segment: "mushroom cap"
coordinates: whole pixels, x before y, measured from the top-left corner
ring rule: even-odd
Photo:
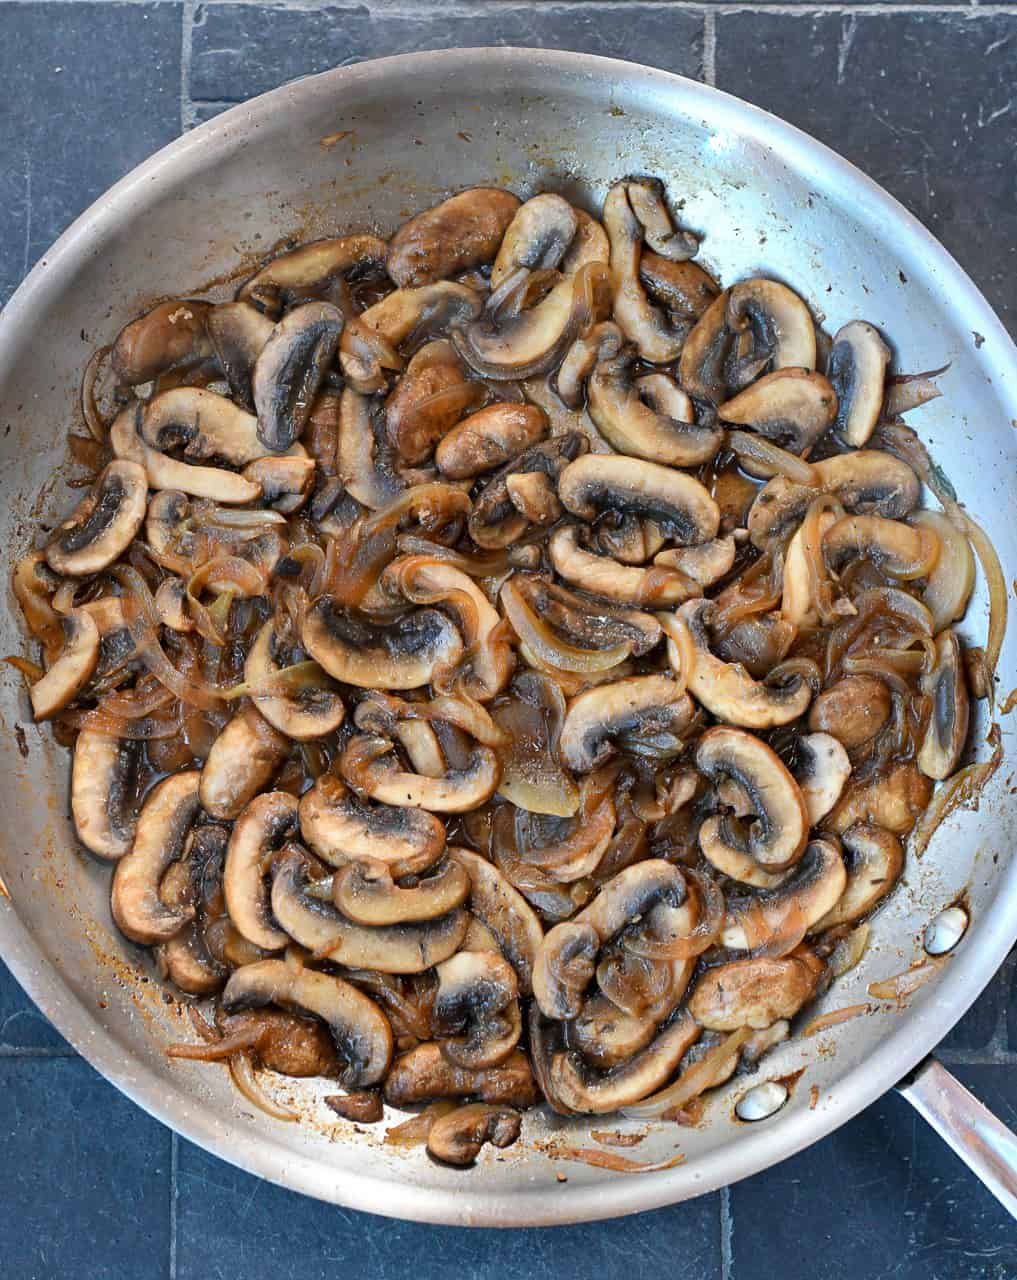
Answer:
[[[847,674],[818,694],[809,710],[808,725],[810,731],[834,735],[849,752],[871,740],[883,727],[889,719],[892,707],[891,695],[885,683],[876,677],[862,674]]]
[[[717,726],[703,734],[696,748],[696,766],[703,775],[716,784],[731,779],[748,802],[755,817],[746,834],[729,819],[719,815],[707,819],[699,829],[699,842],[708,861],[715,846],[729,847],[740,853],[747,853],[767,871],[780,871],[792,866],[804,852],[810,824],[806,803],[798,784],[773,750],[752,734],[736,728]]]
[[[684,262],[695,256],[699,246],[699,237],[686,230],[676,229],[666,203],[664,183],[657,177],[650,175],[634,175],[623,180],[630,207],[642,228],[645,241],[655,253],[674,262]]]
[[[121,555],[131,543],[145,517],[148,489],[145,469],[136,462],[116,457],[98,477],[93,487],[68,519],[61,524],[45,551],[47,563],[56,573],[74,577],[91,575],[104,569]]]
[[[814,369],[816,362],[815,328],[808,307],[794,291],[779,282],[756,276],[738,284],[729,291],[726,316],[729,327],[737,333],[751,328],[759,347],[770,352],[772,368],[798,367],[809,370]]]
[[[826,432],[834,421],[837,411],[837,396],[828,379],[811,369],[787,367],[769,373],[717,408],[722,421],[745,426],[799,454],[807,452]]]
[[[554,630],[583,648],[603,650],[622,644],[628,644],[633,655],[641,656],[654,648],[660,640],[661,628],[654,616],[643,611],[624,607],[588,597],[538,575],[517,571],[510,581],[534,613]]]
[[[433,919],[446,914],[464,903],[470,894],[471,883],[464,869],[455,862],[445,861],[430,875],[423,878],[412,888],[396,886],[389,863],[356,860],[337,871],[333,881],[333,900],[340,911],[356,923],[368,925],[386,925]]]
[[[720,521],[719,508],[701,483],[680,471],[641,459],[615,455],[587,454],[570,463],[562,472],[559,481],[559,497],[566,509],[581,519],[591,521],[604,512],[647,518],[656,522],[663,532],[684,544],[700,544],[716,537]]]
[[[322,596],[310,607],[303,625],[302,642],[308,653],[334,678],[359,687],[398,690],[417,688],[430,683],[437,668],[454,667],[464,653],[463,641],[454,624],[440,611],[428,608],[415,610],[385,627],[354,621],[330,596]]]
[[[580,334],[572,343],[553,377],[558,397],[570,408],[578,409],[583,401],[586,381],[599,361],[612,358],[618,354],[625,340],[624,335],[618,326],[610,321],[603,321]]]
[[[504,465],[544,438],[550,432],[547,414],[536,405],[497,402],[475,412],[450,430],[440,442],[435,452],[435,462],[442,473],[453,480],[469,479]]]
[[[679,382],[688,393],[708,402],[719,403],[727,398],[728,380],[726,365],[733,341],[733,334],[727,323],[727,308],[730,290],[724,290],[701,313],[682,345],[679,363]]]
[[[872,823],[900,836],[908,833],[927,807],[932,793],[932,783],[914,762],[903,762],[865,781],[851,779],[837,804],[824,821],[824,828],[840,835],[858,822]]]
[[[560,749],[567,765],[578,773],[588,772],[606,761],[613,754],[615,738],[666,732],[680,737],[689,727],[695,712],[692,701],[669,674],[651,674],[628,677],[585,690],[570,701],[560,740]]]
[[[272,923],[268,887],[263,876],[266,860],[298,832],[298,801],[286,792],[267,792],[253,797],[236,820],[228,844],[223,879],[226,907],[232,924],[248,941],[266,951],[277,951],[287,945],[289,937]]]
[[[491,289],[495,289],[508,276],[521,267],[529,270],[555,268],[559,266],[577,231],[578,220],[572,207],[562,196],[552,193],[541,193],[519,206],[504,233],[490,276]]]
[[[653,563],[658,566],[675,570],[695,582],[703,589],[708,588],[725,576],[733,566],[737,548],[735,538],[730,534],[696,546],[672,548],[657,552],[653,557]]]
[[[903,847],[898,837],[885,829],[866,823],[859,823],[846,830],[841,838],[844,849],[847,878],[846,887],[834,906],[814,925],[814,932],[819,933],[835,927],[854,923],[871,912],[892,890],[903,870],[905,857]]]
[[[751,957],[716,966],[701,975],[689,1000],[689,1011],[699,1024],[710,1030],[729,1032],[745,1026],[764,1030],[780,1020],[792,1018],[815,993],[823,969],[811,955],[780,958]]]
[[[344,325],[344,316],[338,308],[323,302],[309,302],[287,313],[277,325],[258,357],[253,371],[252,390],[257,416],[257,435],[267,450],[281,454],[299,438],[307,424],[315,396],[335,359]]]
[[[917,758],[918,766],[927,777],[942,781],[955,771],[967,741],[970,704],[961,645],[953,628],[947,628],[935,638],[935,663],[931,671],[922,677],[922,689],[931,699],[931,714]]]
[[[149,382],[172,370],[188,368],[201,363],[212,354],[206,330],[207,319],[213,308],[206,302],[181,299],[171,299],[158,305],[125,325],[114,341],[111,353],[111,363],[120,382],[132,386]]]
[[[430,459],[436,447],[468,410],[484,398],[484,388],[479,383],[467,381],[465,368],[449,339],[439,339],[427,343],[413,355],[394,389],[384,401],[385,434],[399,459],[405,465],[422,465]]]
[[[201,772],[200,798],[202,806],[211,816],[222,819],[237,818],[246,806],[272,779],[289,752],[289,741],[268,723],[252,705],[245,705],[225,726],[213,743]]]
[[[349,1088],[375,1085],[383,1079],[392,1059],[393,1038],[388,1019],[376,1003],[342,978],[305,968],[295,969],[282,960],[265,960],[240,967],[232,974],[221,997],[223,1008],[230,1014],[274,1004],[320,1018],[327,1026],[346,1064],[340,1078],[342,1084]]]
[[[258,712],[279,732],[296,741],[312,740],[333,732],[342,724],[346,713],[342,699],[337,689],[315,685],[291,693],[267,694],[258,691],[271,685],[272,678],[280,669],[273,652],[275,637],[274,623],[270,619],[260,629],[248,653],[244,670],[244,679],[254,690]]]
[[[750,894],[727,894],[727,912],[720,938],[721,945],[733,950],[752,950],[761,942],[765,945],[775,938],[780,938],[790,930],[789,949],[835,905],[845,889],[848,877],[838,847],[828,839],[817,838],[810,841],[797,864],[778,886]]]
[[[316,472],[315,460],[306,456],[277,456],[273,455],[260,458],[249,464],[243,470],[243,477],[261,486],[263,503],[273,510],[288,515],[297,511],[307,502],[313,488]],[[302,447],[295,444],[290,450]]]
[[[390,241],[386,263],[388,274],[400,288],[415,287],[446,278],[493,260],[507,230],[521,205],[517,196],[501,188],[477,187],[461,192],[418,214],[403,224]]]
[[[845,442],[855,448],[863,446],[871,436],[879,417],[884,400],[886,375],[891,353],[877,329],[866,321],[856,320],[845,325],[835,334],[828,362],[830,380],[838,398],[836,429]]]
[[[101,858],[113,860],[123,857],[131,848],[137,821],[133,800],[140,755],[140,744],[131,740],[111,738],[84,728],[75,739],[71,786],[71,809],[77,835],[86,848]]]
[[[697,320],[718,295],[720,290],[714,278],[697,263],[689,260],[677,261],[664,257],[644,248],[639,261],[639,273],[642,284],[654,300],[666,306],[669,311],[684,319]]]
[[[198,788],[200,776],[197,771],[185,771],[164,779],[149,792],[138,818],[132,848],[118,862],[113,876],[111,899],[113,918],[122,932],[133,941],[146,945],[169,940],[193,915],[193,908],[178,910],[169,909],[160,899],[159,889],[162,876],[171,863],[181,856],[185,842],[199,810]]]
[[[52,717],[74,700],[92,677],[99,659],[100,639],[98,628],[91,614],[83,609],[73,609],[61,619],[64,638],[63,647],[44,675],[32,685],[29,692],[34,718],[39,721]]]
[[[381,438],[380,426],[372,414],[372,403],[369,397],[348,386],[343,389],[340,405],[337,463],[338,474],[349,495],[364,506],[376,511],[396,499],[405,487],[405,482],[395,469],[393,452],[389,444]]]
[[[265,449],[258,436],[258,420],[228,398],[201,387],[173,387],[154,396],[146,403],[141,419],[140,437],[152,448],[162,452],[181,449],[187,459],[216,459],[240,468],[264,455]]]
[[[805,801],[810,827],[817,826],[821,820],[836,804],[851,773],[851,761],[845,748],[835,736],[821,732],[802,736],[798,740],[798,760],[794,774]]]
[[[602,994],[598,993],[586,999],[579,1014],[568,1025],[568,1041],[590,1065],[605,1070],[623,1063],[646,1046],[655,1037],[656,1023],[649,1017],[638,1018],[623,1012]]]
[[[364,804],[333,775],[325,774],[300,799],[300,824],[303,837],[320,857],[330,864],[339,867],[351,860],[370,860],[387,864],[395,877],[421,874],[436,863],[445,849],[445,827],[435,815],[418,809]]]

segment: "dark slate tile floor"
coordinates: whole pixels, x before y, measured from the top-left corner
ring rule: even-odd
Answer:
[[[0,175],[0,304],[67,223],[109,184],[181,130],[254,93],[331,65],[408,50],[459,44],[513,43],[567,47],[639,60],[708,80],[775,111],[836,146],[902,199],[945,241],[1017,332],[1013,302],[1017,209],[1013,157],[1017,134],[1017,10],[855,6],[681,5],[597,0],[593,3],[367,4],[145,2],[8,0],[0,5]],[[405,1274],[408,1259],[431,1274],[458,1272],[478,1277],[661,1274],[747,1280],[761,1275],[956,1280],[1006,1280],[1017,1275],[1017,1233],[992,1200],[899,1098],[889,1097],[811,1151],[717,1196],[632,1219],[552,1232],[476,1233],[395,1223],[322,1205],[252,1179],[177,1139],[130,1104],[72,1053],[0,964],[0,1198],[4,1210],[0,1270],[5,1280],[195,1278],[334,1275],[351,1258],[365,1280]],[[1017,1123],[1017,967],[1012,960],[941,1048],[967,1085],[1012,1124]]]

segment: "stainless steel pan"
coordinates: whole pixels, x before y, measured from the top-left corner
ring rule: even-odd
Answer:
[[[292,234],[307,237],[350,226],[390,229],[408,213],[463,185],[496,182],[526,193],[545,185],[597,203],[617,175],[646,170],[665,176],[690,225],[707,233],[703,257],[729,280],[756,271],[789,280],[832,328],[859,315],[883,327],[898,345],[897,367],[911,371],[952,363],[941,398],[914,416],[913,422],[1000,553],[1008,581],[1017,569],[1017,351],[971,281],[914,218],[849,164],[786,124],[717,91],[661,72],[590,56],[529,50],[485,49],[404,56],[347,68],[296,82],[229,112],[166,148],[107,193],[46,254],[0,317],[0,542],[12,556],[29,543],[36,521],[65,511],[71,500],[59,476],[81,368],[91,349],[156,297],[190,290]],[[0,950],[16,976],[68,1039],[123,1092],[190,1139],[241,1166],[296,1189],[360,1209],[422,1220],[493,1225],[549,1224],[619,1215],[680,1200],[745,1177],[823,1137],[910,1073],[976,998],[1017,936],[1014,810],[1007,795],[1015,761],[1012,737],[1003,737],[1005,758],[974,810],[951,816],[874,924],[874,944],[862,965],[825,998],[829,1009],[868,1000],[874,1011],[817,1038],[787,1045],[766,1061],[760,1078],[782,1078],[806,1068],[784,1109],[752,1127],[734,1120],[731,1106],[746,1082],[731,1084],[702,1129],[659,1128],[628,1155],[647,1162],[685,1153],[680,1167],[631,1177],[551,1158],[548,1143],[591,1146],[588,1121],[528,1116],[523,1143],[464,1177],[330,1123],[302,1086],[307,1125],[283,1125],[251,1112],[216,1067],[167,1062],[161,1048],[186,1025],[149,978],[147,958],[115,934],[108,911],[108,872],[78,851],[67,818],[68,757],[32,725],[18,680],[11,671],[0,680],[0,871],[11,898],[0,897]],[[903,971],[920,953],[920,934],[929,917],[963,894],[973,925],[948,964],[903,1007],[868,999],[867,983]],[[996,1161],[996,1191],[1013,1198],[1013,1151],[1007,1169],[1006,1131],[961,1116],[959,1143],[975,1163]],[[928,1065],[906,1090],[938,1123],[957,1126],[956,1087]],[[1002,691],[1017,683],[1017,640],[1010,634],[1000,664]],[[12,598],[1,619],[3,653],[22,645]],[[977,598],[965,626],[973,641],[985,636],[985,601]]]

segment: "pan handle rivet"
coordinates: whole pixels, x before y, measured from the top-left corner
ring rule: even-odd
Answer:
[[[930,921],[924,932],[923,943],[925,951],[929,954],[935,956],[946,954],[956,947],[964,935],[969,923],[968,914],[964,908],[955,905],[945,909]]]
[[[767,1081],[750,1089],[739,1098],[735,1106],[735,1112],[738,1118],[747,1122],[755,1122],[768,1118],[777,1112],[787,1101],[789,1094],[787,1087],[777,1081]]]

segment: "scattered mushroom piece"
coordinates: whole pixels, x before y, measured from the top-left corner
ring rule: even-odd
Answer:
[[[586,773],[605,762],[613,753],[615,740],[669,733],[678,738],[689,728],[695,713],[693,702],[670,675],[651,674],[631,677],[585,690],[570,702],[561,735],[560,748],[566,762],[575,772]]]
[[[259,791],[271,781],[289,752],[289,742],[251,705],[246,705],[232,718],[213,743],[201,773],[200,803],[211,816],[222,819],[236,818]]]
[[[677,261],[660,255],[644,248],[639,263],[640,280],[654,299],[663,304],[674,314],[692,320],[697,320],[718,295],[719,289],[714,278],[697,263],[689,260]]]
[[[35,720],[40,721],[50,718],[67,706],[87,684],[96,668],[100,649],[99,631],[91,615],[83,609],[73,610],[61,619],[65,641],[63,647],[44,675],[30,687],[30,699]]]
[[[653,557],[653,563],[660,567],[675,570],[696,583],[705,590],[727,575],[734,563],[737,547],[734,537],[727,535],[696,546],[672,548],[657,552]]]
[[[969,701],[963,657],[959,640],[952,627],[940,632],[935,641],[935,665],[922,679],[922,687],[931,700],[931,714],[917,759],[918,766],[927,777],[938,780],[946,779],[957,767],[968,737]]]
[[[587,380],[599,362],[616,358],[626,339],[619,327],[611,321],[602,321],[580,334],[570,346],[559,367],[555,380],[555,386],[559,397],[569,408],[579,408],[583,400]]]
[[[400,288],[415,287],[445,279],[493,260],[521,204],[517,196],[500,188],[478,187],[464,191],[417,215],[402,225],[390,242],[386,264],[389,275]]]
[[[356,791],[384,804],[401,807],[410,806],[441,813],[462,813],[473,809],[489,800],[497,788],[501,772],[500,762],[492,749],[480,744],[473,746],[467,765],[461,769],[449,769],[443,777],[436,778],[402,770],[393,755],[393,744],[388,738],[375,734],[359,734],[350,740],[341,757],[339,767],[344,777]]]
[[[603,995],[598,993],[586,999],[579,1015],[568,1023],[568,1040],[591,1066],[606,1070],[625,1062],[649,1044],[656,1032],[656,1024],[651,1017],[638,1018],[624,1012]]]
[[[846,749],[834,735],[820,732],[803,736],[798,739],[798,759],[795,775],[805,801],[809,826],[814,828],[835,805],[851,773],[852,766]]]
[[[758,957],[737,960],[708,970],[698,981],[689,1000],[689,1012],[702,1026],[714,1031],[733,1031],[745,1026],[762,1031],[780,1020],[792,1018],[815,994],[823,967],[809,951],[778,959]]]
[[[890,351],[877,329],[867,322],[858,320],[846,324],[835,334],[829,358],[829,377],[838,398],[836,430],[845,442],[855,448],[863,447],[870,438],[878,420],[884,400],[887,367],[890,359]]]
[[[466,380],[465,369],[451,342],[445,338],[425,343],[412,357],[397,385],[385,401],[385,428],[389,441],[402,463],[413,466],[425,464],[437,446],[461,418],[484,394],[482,385]]]
[[[728,398],[728,377],[726,365],[733,342],[733,334],[727,323],[727,312],[730,290],[724,290],[701,313],[682,345],[679,363],[679,382],[688,393],[709,402],[718,404]]]
[[[864,781],[851,778],[837,804],[824,820],[824,828],[838,834],[860,822],[872,823],[899,835],[907,834],[927,807],[932,791],[932,782],[914,763],[906,762],[895,766],[885,773]]]
[[[504,465],[544,438],[549,430],[547,415],[536,405],[499,402],[478,410],[450,430],[441,441],[435,452],[435,460],[440,471],[452,480],[471,479],[483,473]]]
[[[275,328],[273,321],[248,302],[239,301],[220,304],[211,308],[207,317],[206,326],[219,366],[229,385],[232,394],[239,404],[250,411],[254,408],[252,378],[257,359]]]
[[[577,231],[578,220],[572,206],[558,194],[545,193],[534,197],[519,206],[505,232],[491,271],[490,280],[492,290],[520,267],[530,270],[554,268],[559,266]]]
[[[863,558],[869,560],[886,575],[898,580],[910,580],[927,577],[939,554],[940,546],[939,537],[931,528],[910,525],[876,515],[852,515],[843,517],[825,530],[822,541],[823,556],[830,568],[836,572],[847,562]]]
[[[806,454],[826,432],[834,421],[837,410],[837,397],[832,386],[824,376],[809,368],[779,368],[763,377],[717,408],[722,421],[748,427],[797,454]]]
[[[127,739],[112,738],[83,728],[75,740],[71,787],[71,809],[78,838],[91,852],[104,859],[114,860],[122,857],[131,849],[137,820],[133,802],[139,763],[140,744]]]
[[[676,605],[701,594],[700,587],[683,573],[657,564],[647,567],[620,564],[611,558],[588,550],[581,546],[579,529],[573,525],[565,525],[554,531],[548,543],[548,553],[552,566],[561,578],[578,588],[621,604],[649,607],[664,607]]]
[[[472,851],[461,848],[454,848],[449,851],[452,858],[463,866],[471,879],[470,911],[491,930],[497,939],[503,955],[508,959],[517,973],[521,995],[528,996],[532,990],[533,967],[543,936],[543,929],[537,916],[523,897],[507,880],[498,869]]]
[[[222,995],[223,1008],[230,1013],[242,1012],[271,1004],[313,1015],[324,1022],[346,1064],[339,1081],[348,1088],[360,1088],[380,1083],[388,1069],[393,1054],[393,1036],[387,1018],[376,1003],[342,978],[304,968],[296,969],[279,960],[265,960],[243,966],[232,975]]]
[[[589,447],[586,437],[581,432],[569,432],[533,446],[508,464],[488,482],[477,498],[468,520],[469,534],[478,546],[487,549],[498,549],[512,545],[527,529],[528,521],[514,506],[508,490],[508,478],[530,474],[544,474],[554,483],[569,463],[586,453]]]
[[[243,477],[261,486],[263,503],[275,511],[288,515],[300,510],[310,497],[314,484],[316,469],[315,460],[308,456],[267,456],[256,460],[244,467]]]
[[[445,848],[445,829],[439,818],[422,810],[402,807],[374,806],[359,800],[335,775],[325,774],[300,799],[300,826],[303,837],[320,857],[333,866],[341,867],[351,860],[368,860],[385,863],[395,877],[421,874],[437,863]]]
[[[525,472],[507,475],[505,482],[506,491],[512,504],[527,522],[539,526],[546,526],[554,523],[561,518],[563,510],[553,482],[544,472]]]
[[[266,862],[298,832],[298,801],[286,792],[268,792],[256,796],[248,803],[235,822],[226,854],[223,882],[226,906],[231,922],[248,941],[268,952],[282,949],[288,942],[288,936],[272,923],[269,903],[270,893],[264,875]]]
[[[48,564],[56,573],[77,577],[98,573],[119,557],[129,546],[145,517],[148,486],[144,469],[135,462],[118,458],[111,462],[97,479],[94,486],[68,519],[61,524],[45,551]]]
[[[213,353],[206,327],[211,308],[207,302],[173,299],[158,305],[125,326],[114,341],[111,353],[111,363],[120,381],[130,386],[147,383],[166,373],[185,370],[200,364]]]
[[[474,1164],[483,1145],[488,1142],[502,1150],[517,1141],[521,1128],[521,1117],[511,1108],[483,1103],[471,1103],[458,1108],[434,1121],[427,1136],[427,1153],[438,1162],[458,1167],[466,1167]]]

